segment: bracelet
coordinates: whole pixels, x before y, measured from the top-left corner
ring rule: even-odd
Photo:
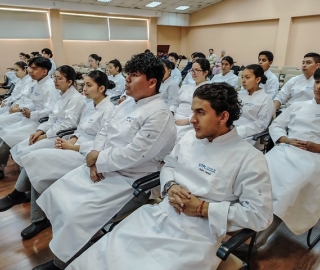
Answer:
[[[197,212],[199,217],[203,218],[202,212],[205,201],[201,201],[200,205],[197,207]],[[198,210],[199,207],[199,212]]]

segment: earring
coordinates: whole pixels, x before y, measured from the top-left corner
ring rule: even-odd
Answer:
[[[219,126],[222,126],[222,122],[221,123],[220,121]]]

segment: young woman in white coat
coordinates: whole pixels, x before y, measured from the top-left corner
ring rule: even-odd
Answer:
[[[224,83],[201,85],[195,92],[192,107],[194,113],[191,119],[194,129],[185,135],[165,159],[160,176],[161,188],[164,199],[159,205],[146,205],[141,207],[120,223],[112,232],[107,234],[67,267],[67,270],[85,270],[89,269],[102,270],[150,269],[155,270],[212,270],[217,269],[221,260],[215,255],[224,236],[229,232],[235,232],[244,228],[260,231],[266,228],[272,222],[272,203],[271,188],[267,164],[262,153],[242,140],[232,126],[232,122],[240,116],[241,106],[234,88]],[[239,263],[224,267],[229,270],[242,269],[243,264],[238,259]]]
[[[109,74],[108,79],[114,82],[115,83],[115,87],[112,89],[107,90],[107,95],[111,98],[116,96],[120,96],[124,93],[125,89],[125,79],[122,74],[122,67],[120,62],[116,59],[112,60],[108,63],[108,72]]]
[[[265,156],[268,164],[272,188],[273,197],[274,219],[270,227],[265,231],[258,234],[256,240],[256,244],[258,248],[265,244],[268,238],[283,221],[290,230],[297,235],[301,235],[317,224],[320,218],[320,200],[319,196],[320,188],[320,113],[320,68],[314,74],[314,96],[313,100],[296,102],[291,105],[278,116],[272,123],[269,128],[270,135],[275,145]]]
[[[97,55],[98,54],[91,54],[90,56],[89,54],[88,61],[90,68],[90,70],[97,70],[102,71],[102,70],[99,66],[102,59],[102,57]]]
[[[164,77],[163,77],[159,92],[161,93],[161,96],[165,103],[170,107],[175,101],[178,95],[179,89],[179,87],[176,81],[171,75],[172,70],[175,68],[174,63],[166,59],[162,59],[162,62],[164,66],[165,72]]]
[[[91,148],[95,137],[97,133],[105,124],[110,118],[113,112],[114,106],[105,94],[106,89],[112,84],[108,80],[106,74],[100,71],[91,71],[85,76],[84,81],[85,82],[84,91],[87,98],[93,99],[93,102],[88,103],[75,133],[68,140],[58,138],[55,142],[55,148],[51,149],[40,149],[33,151],[27,155],[22,157],[22,161],[25,171],[21,173],[16,184],[14,191],[0,200],[0,211],[5,211],[13,206],[23,202],[26,198],[24,192],[31,188],[31,225],[21,232],[21,236],[25,239],[30,239],[49,226],[48,220],[35,201],[39,197],[39,193],[44,192],[51,184],[64,175],[79,166],[85,163],[85,155]]]
[[[17,144],[29,137],[32,132],[39,126],[39,121],[41,118],[49,116],[58,98],[59,94],[54,85],[53,79],[47,75],[52,66],[50,60],[43,57],[35,57],[30,60],[28,64],[28,71],[30,76],[38,82],[30,89],[31,93],[30,98],[32,101],[32,107],[25,106],[22,110],[23,119],[20,121],[4,128],[0,132],[0,174],[2,174],[8,160],[10,152],[10,148],[14,147]]]
[[[22,107],[19,106],[19,102],[23,96],[23,101],[27,95],[28,98],[30,94],[30,87],[36,82],[32,82],[32,78],[28,74],[27,69],[27,65],[24,61],[19,61],[14,64],[14,69],[15,73],[18,78],[18,80],[13,90],[12,94],[1,102],[0,115],[0,130],[5,127],[22,120],[23,117],[21,111]]]
[[[258,143],[252,140],[252,138],[254,135],[263,131],[268,127],[271,121],[273,113],[273,102],[271,97],[263,90],[259,86],[260,83],[264,84],[267,79],[261,66],[256,64],[252,64],[247,66],[243,71],[242,76],[242,82],[244,90],[238,92],[239,99],[241,100],[243,105],[242,110],[242,114],[239,120],[235,121],[234,124],[236,128],[239,135],[248,142],[253,145],[259,147]]]
[[[54,148],[54,143],[57,136],[57,132],[59,131],[77,127],[82,113],[86,105],[80,93],[74,88],[75,76],[75,70],[70,66],[64,65],[58,68],[57,68],[54,74],[54,81],[56,89],[60,91],[60,95],[53,108],[51,113],[50,113],[48,121],[42,123],[32,132],[28,138],[14,146],[10,151],[12,156],[16,163],[22,166],[20,157],[37,149],[46,148]]]
[[[210,65],[209,61],[204,58],[197,58],[192,65],[192,67],[189,72],[192,76],[192,79],[195,81],[195,85],[190,84],[184,85],[179,89],[178,95],[174,103],[170,106],[170,110],[174,113],[175,121],[177,128],[177,138],[176,142],[178,142],[188,131],[192,130],[192,126],[190,123],[190,119],[192,115],[191,104],[193,95],[196,89],[200,86],[204,84],[211,83],[207,79],[211,72]]]
[[[221,64],[221,69],[222,73],[217,74],[212,78],[210,82],[212,83],[219,82],[225,82],[229,84],[236,89],[237,89],[238,85],[238,76],[235,75],[231,70],[234,64],[233,58],[229,56],[226,56],[222,59]]]

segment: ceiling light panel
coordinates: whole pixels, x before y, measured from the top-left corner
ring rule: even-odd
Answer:
[[[99,2],[103,2],[108,3],[112,2],[112,0],[96,0]]]
[[[190,6],[180,6],[175,9],[177,10],[185,10],[190,8]]]
[[[152,7],[150,8],[156,7],[162,4],[162,2],[152,2],[148,4],[147,3],[146,7]]]

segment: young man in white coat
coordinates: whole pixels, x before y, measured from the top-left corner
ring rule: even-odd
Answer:
[[[173,117],[167,106],[163,101],[159,92],[160,85],[164,74],[163,64],[153,54],[143,53],[134,56],[125,66],[125,70],[128,75],[126,79],[126,94],[133,97],[119,104],[106,127],[104,139],[94,143],[93,150],[86,157],[87,164],[81,166],[62,177],[43,193],[37,201],[38,205],[42,208],[52,224],[53,238],[50,243],[50,247],[55,256],[54,260],[34,268],[35,270],[52,269],[63,269],[100,229],[133,197],[132,183],[136,180],[158,170],[165,156],[169,154],[173,147],[176,137],[176,130]]]
[[[314,226],[320,218],[320,201],[319,197],[320,187],[320,180],[319,176],[320,172],[320,107],[320,68],[314,74],[314,99],[307,101],[297,102],[293,104],[288,108],[274,120],[269,128],[270,135],[276,146],[266,154],[272,186],[274,213],[274,219],[272,224],[266,231],[259,233],[256,239],[256,244],[258,248],[265,244],[268,238],[283,221],[286,225],[294,234],[299,235],[304,233]]]
[[[203,84],[195,91],[192,105],[193,115],[191,120],[194,130],[188,132],[179,142],[166,158],[160,176],[161,188],[164,199],[159,205],[150,206],[146,205],[138,209],[73,262],[67,269],[72,270],[88,269],[103,270],[145,269],[162,270],[192,270],[196,269],[207,270],[217,269],[221,261],[215,254],[226,234],[248,228],[260,232],[272,222],[272,202],[270,181],[266,161],[263,154],[241,139],[232,125],[233,121],[239,118],[241,111],[241,106],[234,88],[225,83]],[[229,270],[243,268],[240,260],[239,265],[225,268]]]
[[[302,64],[302,70],[303,74],[296,76],[292,78],[283,86],[274,99],[274,105],[275,113],[279,109],[282,104],[288,107],[295,102],[301,101],[312,100],[313,98],[313,91],[314,81],[313,74],[315,73],[316,69],[320,67],[320,55],[317,53],[312,53],[312,52],[305,55]]]
[[[177,85],[181,85],[180,84],[182,80],[182,76],[180,71],[177,67],[177,63],[179,58],[178,54],[174,52],[171,52],[168,56],[168,60],[173,63],[175,68],[171,70],[171,76],[177,84]]]
[[[30,104],[31,108],[24,107],[21,111],[23,116],[22,120],[7,127],[2,129],[0,132],[0,179],[4,177],[4,169],[8,160],[10,152],[10,148],[14,147],[15,145],[28,138],[31,133],[39,126],[39,121],[41,118],[49,116],[55,103],[58,98],[59,93],[56,89],[52,78],[47,75],[52,66],[50,60],[42,57],[35,57],[30,60],[28,64],[28,72],[32,79],[38,81],[31,89],[30,99],[33,101]]]

